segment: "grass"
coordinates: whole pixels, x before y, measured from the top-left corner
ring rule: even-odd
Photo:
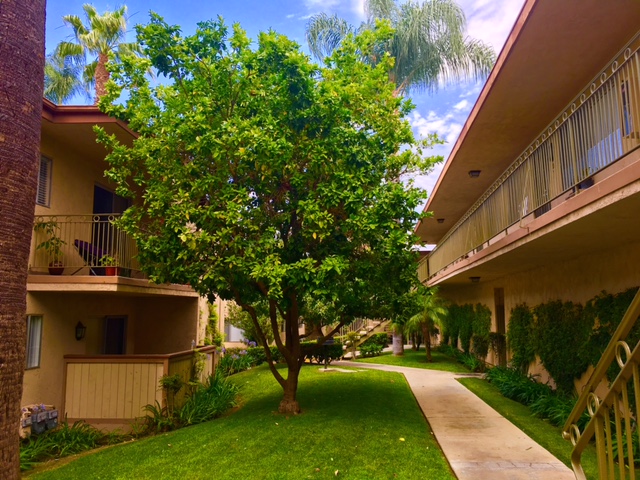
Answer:
[[[404,356],[394,356],[389,352],[376,357],[358,358],[356,362],[392,365],[404,367],[411,367],[453,372],[454,373],[469,373],[469,370],[463,365],[453,358],[432,349],[432,363],[426,362],[426,354],[423,348],[417,352],[411,349],[405,349]]]
[[[34,474],[31,478],[40,480],[55,479],[205,479],[328,479],[337,477],[351,479],[455,479],[422,414],[403,376],[392,372],[368,371],[354,373],[324,372],[316,366],[306,366],[302,369],[298,396],[303,411],[303,415],[287,417],[275,413],[281,397],[281,389],[264,365],[231,377],[241,385],[241,408],[228,416],[209,422],[82,456],[63,466]]]
[[[562,438],[561,428],[552,425],[546,421],[534,416],[529,408],[515,401],[503,397],[496,387],[490,384],[485,380],[477,378],[460,378],[460,382],[504,417],[510,421],[571,469],[571,458],[572,444]],[[582,465],[588,479],[598,479],[597,461],[594,447],[588,447],[582,456]]]

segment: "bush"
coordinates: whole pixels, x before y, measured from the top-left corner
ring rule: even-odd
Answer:
[[[344,353],[343,344],[336,340],[333,344],[329,345],[318,344],[317,342],[304,342],[301,344],[305,360],[308,360],[312,363],[324,364],[326,358],[330,364],[333,360],[337,360],[341,359]]]
[[[474,308],[472,324],[472,328],[473,334],[471,339],[473,352],[480,360],[485,361],[489,351],[491,323],[491,310],[485,305],[478,303]]]
[[[21,442],[20,453],[20,461],[21,471],[31,468],[34,463],[75,454],[95,448],[99,446],[123,441],[124,437],[116,434],[105,434],[83,421],[77,421],[71,426],[65,421],[57,428],[38,435],[33,435]]]
[[[222,374],[226,376],[241,372],[253,366],[253,357],[249,355],[246,349],[235,348],[223,350],[224,354],[218,363],[217,368]]]
[[[578,378],[586,371],[588,364],[584,358],[577,354],[588,340],[592,325],[585,324],[585,319],[582,314],[582,305],[569,302],[562,302],[558,300],[538,305],[534,310],[535,319],[533,335],[535,351],[540,358],[542,364],[554,380],[558,390],[567,395],[574,393],[574,379]]]
[[[389,346],[389,337],[387,333],[378,333],[373,335],[364,342],[363,341],[363,345],[369,345],[374,344],[382,346],[383,349]]]
[[[209,376],[203,384],[199,384],[195,390],[188,398],[183,407],[178,410],[176,416],[176,421],[179,426],[186,426],[201,423],[216,418],[220,416],[229,409],[235,406],[235,401],[238,391],[238,387],[227,379],[219,370],[213,375]]]
[[[380,355],[382,353],[384,346],[375,343],[366,344],[366,342],[359,346],[359,349],[362,357],[368,357]]]
[[[458,312],[458,317],[457,322],[459,326],[460,346],[465,353],[470,353],[471,340],[473,333],[474,307],[470,304],[465,304],[460,306]]]
[[[156,401],[154,405],[149,404],[144,407],[145,411],[152,414],[146,417],[146,424],[143,429],[143,433],[158,433],[186,426],[204,422],[218,417],[235,405],[238,387],[229,381],[224,371],[218,368],[214,375],[210,375],[204,383],[198,384],[189,396],[182,407],[173,411],[164,408]]]
[[[529,307],[525,304],[520,304],[513,308],[510,313],[510,318],[507,331],[507,344],[512,353],[511,362],[516,369],[523,373],[527,372],[530,364],[535,360],[535,349],[533,343],[533,315]]]

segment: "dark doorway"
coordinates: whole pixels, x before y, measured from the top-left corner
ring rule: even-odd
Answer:
[[[104,354],[113,354],[120,355],[126,353],[126,341],[127,319],[125,316],[115,316],[111,317],[105,317],[104,330]]]

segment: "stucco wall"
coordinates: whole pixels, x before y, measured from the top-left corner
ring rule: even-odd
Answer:
[[[42,403],[60,406],[63,400],[64,380],[64,354],[91,355],[101,354],[103,350],[104,320],[106,316],[127,316],[126,354],[170,353],[189,349],[196,334],[197,324],[197,298],[165,297],[141,297],[106,294],[67,292],[32,292],[27,295],[27,314],[43,316],[42,346],[40,367],[25,372],[22,404]],[[87,327],[85,339],[79,341],[75,340],[75,326],[80,321]]]
[[[640,285],[640,243],[632,243],[601,252],[597,255],[590,255],[569,259],[563,262],[541,266],[531,270],[507,276],[491,281],[482,281],[478,284],[454,285],[441,285],[440,292],[446,298],[459,304],[470,303],[483,303],[492,310],[492,331],[496,330],[494,295],[494,288],[504,288],[505,320],[508,327],[511,309],[522,302],[532,306],[554,300],[572,301],[584,304],[588,300],[604,290],[611,293],[615,293]],[[536,368],[533,373],[543,373],[543,381],[548,377],[540,368]],[[491,353],[488,359],[489,363],[496,363]]]

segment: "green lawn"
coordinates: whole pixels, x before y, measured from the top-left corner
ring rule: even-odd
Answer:
[[[432,363],[426,362],[426,354],[423,347],[417,352],[411,349],[405,349],[404,356],[393,356],[392,353],[384,353],[380,356],[364,358],[358,358],[358,362],[390,365],[406,367],[412,367],[446,371],[457,373],[469,373],[468,369],[454,359],[440,352],[432,350]]]
[[[242,408],[221,419],[82,456],[64,466],[34,474],[32,479],[181,479],[326,479],[339,477],[359,480],[374,479],[455,479],[441,452],[403,376],[392,372],[368,371],[354,373],[324,372],[317,366],[306,366],[302,369],[299,392],[302,415],[286,417],[276,413],[282,390],[264,366],[231,377],[241,385]]]
[[[492,385],[485,380],[477,378],[460,378],[459,381],[503,416],[514,424],[566,465],[571,468],[571,456],[572,444],[562,438],[561,429],[552,425],[546,421],[534,416],[529,408],[515,401],[506,398]],[[583,453],[582,462],[585,473],[588,479],[598,479],[597,461],[594,447],[590,447]]]

